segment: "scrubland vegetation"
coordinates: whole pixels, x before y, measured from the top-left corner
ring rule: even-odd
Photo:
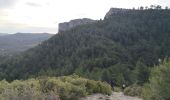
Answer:
[[[82,78],[76,75],[71,75],[73,76],[52,77],[41,77],[34,79],[34,78],[26,80],[16,80],[10,83],[4,80],[0,82],[0,96],[1,100],[76,100],[82,97],[95,93],[100,93],[108,95],[110,95],[112,92],[110,85],[104,82],[90,80],[88,79]]]
[[[142,97],[146,100],[169,100],[170,98],[170,94],[169,96],[170,92],[170,60],[168,59],[164,60],[159,66],[156,66],[152,69],[151,74],[149,79],[149,83],[147,83],[144,85],[143,94],[142,92]]]
[[[168,59],[166,59],[158,65],[153,67],[151,70],[150,77],[149,76],[149,81],[141,86],[136,84],[130,86],[125,89],[124,92],[126,95],[135,96],[137,96],[143,98],[145,100],[169,100],[170,98],[170,89],[169,91],[170,85],[170,72],[169,74],[170,70],[170,60]]]

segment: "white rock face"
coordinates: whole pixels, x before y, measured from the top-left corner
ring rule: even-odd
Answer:
[[[69,21],[70,22],[59,23],[59,29],[58,27],[59,31],[60,32],[61,32],[69,30],[77,26],[85,24],[89,24],[94,22],[96,21],[91,19],[85,18],[81,19],[77,19]]]

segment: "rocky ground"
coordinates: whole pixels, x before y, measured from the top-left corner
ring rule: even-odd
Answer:
[[[121,92],[113,92],[111,96],[107,96],[102,94],[97,94],[91,95],[85,98],[81,98],[80,100],[143,100],[141,98],[135,97],[126,96]]]

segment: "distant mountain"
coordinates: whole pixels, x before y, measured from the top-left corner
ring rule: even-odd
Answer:
[[[9,35],[6,33],[0,33],[0,36]]]
[[[43,41],[47,40],[48,39],[52,36],[53,36],[52,34],[42,33],[17,33],[15,34],[0,34],[0,55],[9,54],[18,53],[26,50],[35,46],[39,44]]]

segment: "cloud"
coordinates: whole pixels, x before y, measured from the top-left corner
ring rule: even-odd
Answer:
[[[31,2],[27,2],[26,5],[34,7],[41,7],[41,5],[36,3]]]
[[[18,0],[0,0],[0,8],[7,8],[12,6],[16,4]]]

